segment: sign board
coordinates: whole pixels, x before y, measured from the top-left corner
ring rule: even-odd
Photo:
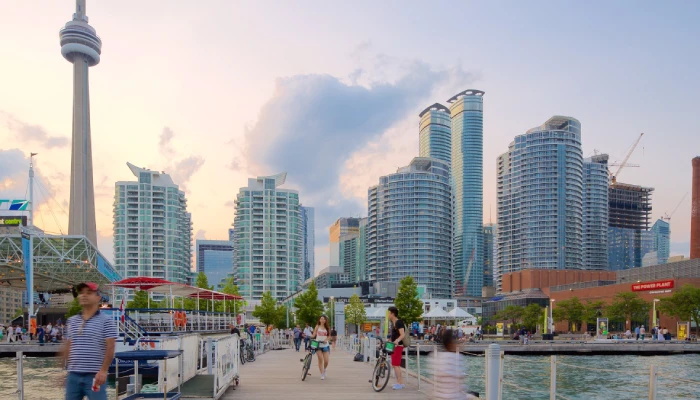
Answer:
[[[669,289],[674,288],[674,280],[663,280],[661,281],[655,281],[651,282],[637,283],[632,285],[632,291],[648,291],[662,289]]]
[[[364,323],[363,326],[363,332],[371,332],[372,330],[372,324],[370,323]]]
[[[690,330],[690,322],[677,322],[677,340],[684,340],[688,339]]]
[[[0,216],[0,227],[12,227],[27,226],[27,216]]]
[[[29,200],[18,200],[4,199],[0,199],[0,210],[19,211],[25,211],[29,204]]]
[[[503,336],[504,334],[504,323],[500,322],[498,323],[496,323],[497,336]]]
[[[607,318],[597,318],[597,324],[596,322],[597,332],[597,338],[602,339],[607,338],[608,332],[608,326],[609,326]]]

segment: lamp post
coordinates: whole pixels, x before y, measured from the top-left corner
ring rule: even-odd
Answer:
[[[331,329],[333,328],[334,324],[335,313],[334,308],[334,296],[330,296],[331,312],[330,321]]]
[[[554,330],[553,311],[553,307],[555,300],[556,299],[550,299],[550,307],[549,320],[550,320],[548,323],[551,328],[551,332],[550,333],[554,334]]]
[[[660,301],[660,299],[653,299],[653,307],[652,322],[652,326],[651,328],[657,327],[658,325],[658,321],[656,309],[656,303]]]

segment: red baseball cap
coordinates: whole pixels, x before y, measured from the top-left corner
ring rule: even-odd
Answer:
[[[99,288],[97,284],[92,282],[83,282],[85,283],[81,283],[76,286],[76,290],[79,292],[84,288],[88,288],[92,291],[97,292],[99,292]]]

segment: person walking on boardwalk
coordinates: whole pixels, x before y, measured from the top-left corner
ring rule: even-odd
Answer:
[[[389,314],[389,319],[392,324],[391,337],[391,341],[395,343],[395,347],[391,357],[391,365],[393,366],[397,380],[397,383],[393,387],[394,390],[399,390],[404,388],[403,376],[401,370],[401,363],[403,352],[403,340],[407,333],[405,325],[403,321],[399,319],[399,310],[394,306],[388,308]]]
[[[325,375],[329,362],[331,348],[329,342],[329,336],[331,331],[329,327],[327,316],[322,315],[319,319],[313,331],[312,336],[319,343],[317,352],[319,364],[319,368],[321,375],[321,380],[325,380]]]
[[[464,373],[462,369],[464,364],[461,359],[462,355],[457,352],[458,344],[451,329],[447,329],[443,333],[441,341],[445,351],[437,353],[434,378],[434,384],[433,399],[447,399],[451,400],[464,399],[477,399],[469,392]]]
[[[640,329],[640,334],[642,342],[645,338],[645,333],[646,333],[644,325],[642,325]]]
[[[313,334],[313,330],[311,328],[308,323],[306,323],[305,328],[303,332],[303,336],[305,344],[305,351],[308,351],[309,346],[309,342]]]
[[[66,389],[65,400],[82,400],[85,396],[90,400],[107,400],[106,383],[109,366],[114,359],[115,345],[118,334],[116,322],[109,316],[98,309],[101,299],[98,285],[91,282],[77,284],[76,291],[82,310],[80,314],[70,317],[65,342],[61,351],[68,373],[65,383]]]
[[[636,340],[639,340],[640,336],[640,327],[636,327],[635,330]]]
[[[296,325],[293,330],[293,335],[296,352],[299,352],[300,348],[301,340],[301,335],[302,333],[300,328],[299,325]]]
[[[333,350],[335,350],[337,338],[337,331],[335,326],[331,329],[330,338]]]

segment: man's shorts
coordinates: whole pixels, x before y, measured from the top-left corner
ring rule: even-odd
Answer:
[[[391,365],[400,367],[404,348],[403,346],[397,346],[399,345],[395,346],[394,351],[391,356]]]

